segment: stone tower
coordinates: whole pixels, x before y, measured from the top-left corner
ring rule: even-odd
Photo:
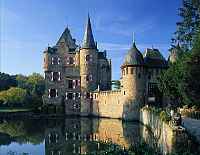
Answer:
[[[132,46],[129,50],[125,58],[123,65],[121,66],[122,76],[122,91],[124,98],[125,102],[124,111],[123,117],[127,119],[133,119],[138,120],[139,114],[139,109],[142,104],[143,104],[144,86],[145,88],[144,80],[145,82],[144,65],[143,57],[141,53],[137,48],[135,42],[134,42]]]
[[[91,25],[90,18],[88,15],[88,18],[85,31],[84,38],[82,46],[80,50],[80,68],[81,86],[81,115],[88,115],[91,113],[92,109],[91,97],[90,92],[96,90],[97,88],[98,83],[97,80],[97,56],[98,56],[96,43],[95,43],[93,35]]]

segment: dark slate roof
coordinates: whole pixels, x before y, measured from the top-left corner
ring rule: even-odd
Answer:
[[[52,47],[47,47],[47,48],[44,52],[45,54],[46,52],[51,54],[55,54],[57,50],[56,46]]]
[[[166,60],[165,59],[159,51],[158,49],[146,49],[145,53],[144,54],[144,64],[148,67],[162,68],[166,68],[168,65]]]
[[[134,42],[132,46],[129,50],[126,56],[125,57],[123,65],[143,65],[144,61],[143,63],[143,57],[141,53],[137,48],[135,42]]]
[[[106,59],[106,53],[104,52],[98,52],[98,59]]]
[[[93,35],[91,25],[90,18],[88,15],[88,20],[86,26],[84,37],[82,48],[96,48],[96,46]]]
[[[58,41],[56,45],[60,46],[59,45],[60,43],[64,43],[65,45],[69,47],[69,49],[73,49],[72,50],[76,49],[77,45],[75,43],[75,39],[72,38],[69,28],[67,27],[62,34]]]

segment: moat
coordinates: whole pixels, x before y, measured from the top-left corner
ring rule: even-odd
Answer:
[[[167,142],[162,144],[158,144],[159,136],[162,136],[162,130],[158,131],[156,134],[151,132],[149,128],[143,125],[138,122],[123,122],[117,119],[97,119],[69,117],[68,118],[52,119],[29,119],[1,120],[0,125],[0,155],[19,155],[23,154],[34,155],[66,155],[89,154],[103,154],[107,151],[111,149],[127,149],[131,147],[136,149],[139,147],[142,149],[141,145],[145,143],[145,147],[148,147],[155,151],[155,154],[167,154],[171,149]],[[191,154],[199,154],[198,149],[199,145],[192,142],[189,137],[186,142],[184,141],[178,142],[176,147],[173,148],[173,152],[187,152]]]

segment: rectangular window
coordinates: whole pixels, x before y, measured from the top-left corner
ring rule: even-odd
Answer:
[[[126,74],[128,74],[128,66],[126,69]]]
[[[68,88],[71,89],[73,88],[73,81],[72,80],[68,80]]]
[[[131,68],[131,74],[133,74],[133,68]]]
[[[88,91],[86,94],[86,98],[89,99],[90,97],[90,93]]]
[[[73,93],[67,93],[67,99],[72,100],[73,98]]]

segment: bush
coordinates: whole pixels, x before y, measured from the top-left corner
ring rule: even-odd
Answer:
[[[11,88],[5,91],[1,91],[0,94],[0,100],[3,101],[3,104],[7,104],[7,105],[12,107],[15,106],[19,106],[25,103],[27,95],[27,91],[24,89],[16,87],[11,87]]]

